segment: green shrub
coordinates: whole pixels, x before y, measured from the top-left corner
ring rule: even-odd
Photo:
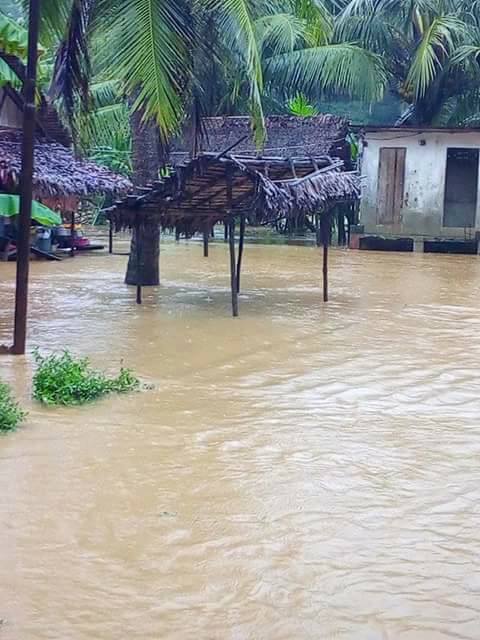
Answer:
[[[33,381],[33,394],[35,399],[47,405],[79,405],[91,402],[110,393],[125,393],[139,389],[141,383],[130,370],[122,368],[118,376],[114,378],[109,378],[103,373],[92,369],[87,358],[80,359],[76,358],[66,351],[61,355],[51,355],[43,358],[37,351],[34,356],[37,366]]]
[[[15,401],[8,385],[0,382],[0,432],[14,431],[25,418],[26,414]]]

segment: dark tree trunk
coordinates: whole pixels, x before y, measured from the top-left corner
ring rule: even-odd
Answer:
[[[155,286],[160,284],[159,258],[160,254],[160,230],[158,225],[154,223],[145,223],[139,231],[140,241],[140,247],[137,251],[137,231],[133,230],[130,254],[125,282],[129,285]],[[136,186],[141,186],[158,179],[158,173],[161,166],[160,150],[158,129],[154,122],[143,122],[141,111],[131,112],[133,170],[133,181]]]
[[[154,223],[146,223],[139,229],[140,243],[140,247],[137,251],[137,234],[136,230],[133,231],[130,254],[125,282],[129,285],[156,286],[160,283],[160,270],[159,266],[160,250],[160,228],[158,224]]]

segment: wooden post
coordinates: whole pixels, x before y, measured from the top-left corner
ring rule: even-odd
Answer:
[[[232,217],[228,224],[229,238],[230,261],[231,283],[232,307],[232,312],[234,317],[238,317],[239,313],[238,306],[238,296],[237,277],[235,251],[235,219]]]
[[[7,239],[6,242],[5,246],[3,250],[0,254],[0,261],[4,261],[7,262],[9,258],[9,253],[11,244],[10,239]]]
[[[322,244],[321,229],[320,222],[320,218],[319,214],[316,214],[315,217],[316,238],[316,244],[319,248]]]
[[[70,234],[71,246],[71,251],[70,253],[71,257],[75,257],[75,213],[76,212],[72,211],[71,218]]]
[[[142,302],[142,285],[140,281],[141,275],[140,263],[141,261],[141,242],[140,225],[138,221],[138,215],[137,213],[136,230],[136,249],[137,271],[137,275],[136,298],[136,303],[141,306]]]
[[[209,256],[209,231],[207,223],[205,223],[205,225],[203,233],[203,243],[204,257],[208,258]]]
[[[227,222],[225,222],[224,229],[224,241],[225,243],[228,242],[229,234],[229,227]]]
[[[322,213],[321,218],[321,232],[323,248],[323,298],[324,302],[328,302],[329,298],[328,267],[328,256],[330,236],[330,211]]]
[[[20,184],[20,200],[17,243],[16,286],[14,332],[14,343],[11,352],[17,355],[25,354],[26,346],[30,252],[30,236],[33,190],[34,154],[36,119],[36,108],[35,104],[37,71],[39,21],[40,17],[40,0],[30,0],[29,7],[28,46],[27,68],[23,86],[23,127],[22,150],[22,166]]]
[[[109,254],[113,254],[113,221],[114,220],[110,219],[109,230]]]
[[[237,292],[240,293],[240,287],[241,273],[242,261],[244,249],[244,245],[246,222],[246,217],[242,213],[240,221],[240,231],[239,250],[237,266],[236,285],[237,283]]]

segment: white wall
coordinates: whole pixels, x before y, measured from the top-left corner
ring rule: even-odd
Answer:
[[[362,174],[364,178],[363,198],[361,208],[361,222],[365,227],[365,233],[384,235],[412,235],[436,237],[464,237],[465,229],[443,228],[443,218],[447,151],[449,147],[480,148],[480,132],[428,132],[418,133],[406,130],[389,130],[385,131],[366,133],[367,146],[363,149]],[[401,216],[401,227],[396,229],[387,226],[377,225],[377,197],[380,147],[403,147],[407,148],[406,157],[405,194]],[[480,183],[477,205],[476,228],[480,228]],[[423,147],[420,143],[421,139],[427,142]],[[470,233],[474,235],[474,229]]]

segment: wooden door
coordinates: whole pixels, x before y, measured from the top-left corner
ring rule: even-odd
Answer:
[[[445,193],[444,215],[443,226],[448,227],[471,228],[475,227],[478,193],[479,165],[479,149],[449,148],[447,152],[447,163]]]
[[[405,185],[405,172],[406,148],[387,148],[385,147],[380,149],[378,187],[377,216],[377,224],[388,226],[400,226],[401,220],[401,210],[403,205]]]

